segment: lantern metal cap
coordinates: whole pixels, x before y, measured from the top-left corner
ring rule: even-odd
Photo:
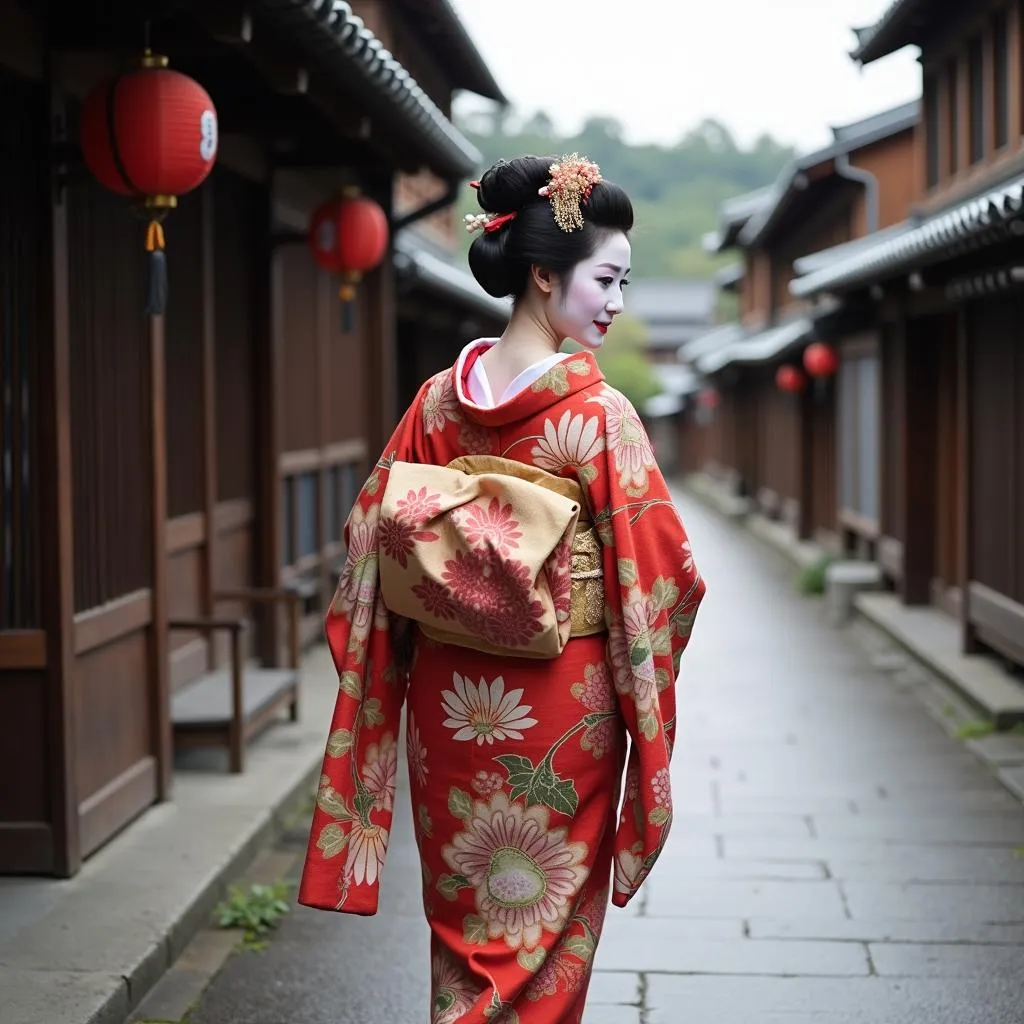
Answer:
[[[159,54],[155,54],[148,47],[144,52],[140,62],[140,66],[147,69],[166,68],[169,66],[169,57]]]

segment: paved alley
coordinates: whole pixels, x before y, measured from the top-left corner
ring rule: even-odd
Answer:
[[[1021,806],[961,743],[949,737],[918,700],[873,670],[866,656],[820,622],[817,608],[794,594],[788,567],[751,537],[684,496],[679,501],[709,590],[679,680],[680,731],[674,763],[676,818],[670,844],[641,897],[626,911],[610,911],[598,955],[587,1024],[1018,1024],[1024,1020],[1024,818]],[[191,1024],[386,1024],[428,1021],[427,934],[420,907],[419,872],[406,800],[402,799],[385,875],[382,913],[371,920],[297,910],[286,919],[265,953],[234,956],[190,1018]]]

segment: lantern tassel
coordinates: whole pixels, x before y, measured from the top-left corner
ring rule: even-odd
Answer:
[[[355,291],[352,285],[348,283],[343,283],[339,289],[339,297],[341,301],[341,328],[344,333],[349,333],[354,329],[355,313],[354,305]]]
[[[168,289],[164,231],[161,223],[154,219],[148,224],[146,236],[146,248],[149,255],[148,268],[147,303],[146,312],[152,316],[162,315],[166,308]]]

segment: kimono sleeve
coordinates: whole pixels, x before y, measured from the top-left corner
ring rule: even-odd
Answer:
[[[615,390],[607,387],[597,399],[606,410],[605,452],[597,475],[589,482],[588,493],[604,548],[604,572],[609,633],[608,652],[620,708],[631,737],[624,800],[616,835],[612,902],[624,907],[640,887],[663,849],[672,821],[670,765],[676,721],[675,686],[681,658],[706,586],[694,565],[687,534],[656,461],[650,442],[633,405]]]
[[[346,561],[325,622],[325,634],[339,678],[339,690],[330,727],[298,899],[305,906],[369,916],[377,912],[380,880],[392,823],[398,761],[397,749],[407,673],[398,655],[399,633],[406,624],[388,613],[380,592],[378,572],[378,527],[382,496],[394,461],[417,461],[422,421],[419,408],[422,391],[395,431],[356,500],[345,527]]]

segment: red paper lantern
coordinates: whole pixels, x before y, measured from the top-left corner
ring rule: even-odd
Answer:
[[[805,379],[803,374],[798,367],[789,365],[782,365],[777,371],[775,379],[778,388],[784,392],[793,393],[798,393],[802,391],[805,385]]]
[[[81,151],[88,169],[103,186],[118,194],[135,199],[149,217],[146,241],[156,279],[151,277],[150,312],[163,312],[163,251],[165,243],[162,222],[179,197],[198,187],[210,173],[218,151],[218,124],[215,106],[205,89],[188,76],[168,69],[168,58],[146,51],[140,67],[97,83],[83,103],[80,131]]]
[[[804,351],[803,358],[804,365],[809,375],[815,378],[823,378],[833,375],[837,371],[839,363],[838,356],[833,348],[823,342],[817,342],[812,344]]]
[[[355,296],[355,288],[365,273],[378,267],[385,257],[389,241],[389,227],[387,215],[378,203],[352,190],[341,198],[321,205],[314,213],[311,220],[308,239],[313,258],[321,268],[340,277],[339,296],[342,300],[346,329],[351,327],[351,304]]]

